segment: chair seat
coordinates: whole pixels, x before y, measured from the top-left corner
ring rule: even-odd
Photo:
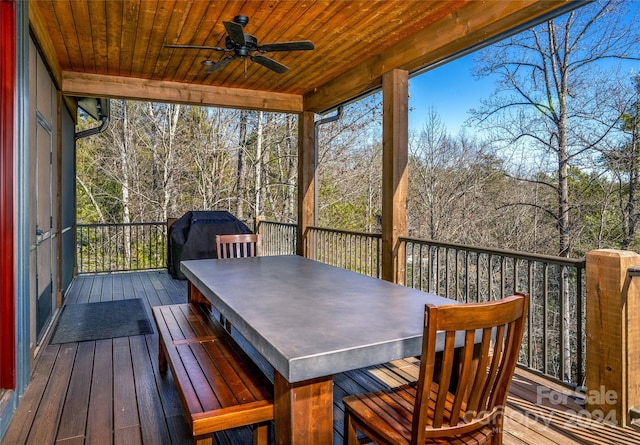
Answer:
[[[409,445],[411,440],[412,418],[413,407],[415,403],[416,391],[415,384],[407,384],[399,387],[363,394],[350,395],[344,399],[345,409],[349,409],[353,417],[358,420],[361,426],[372,424],[376,425],[375,432],[365,430],[366,435],[378,443],[400,445]],[[479,445],[490,443],[492,432],[491,426],[487,426],[469,433],[451,437],[426,439],[425,444],[475,444]],[[450,418],[453,397],[450,393],[446,405],[448,410],[445,414],[445,419]],[[434,383],[430,395],[431,405],[435,405],[437,386]]]

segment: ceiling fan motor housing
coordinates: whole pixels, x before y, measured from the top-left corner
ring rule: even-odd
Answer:
[[[225,40],[225,45],[228,50],[235,50],[238,55],[242,57],[248,56],[250,51],[256,51],[258,48],[257,39],[255,36],[248,34],[244,34],[245,42],[243,44],[236,42],[227,36]]]
[[[233,19],[234,22],[240,24],[243,28],[249,22],[249,18],[247,16],[239,15],[237,17],[236,15]]]

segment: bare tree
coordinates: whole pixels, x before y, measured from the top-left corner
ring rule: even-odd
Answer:
[[[281,221],[288,222],[294,221],[296,217],[296,194],[297,172],[297,120],[291,115],[285,115],[285,127],[284,140],[278,146],[280,149],[278,151],[279,176],[280,182],[284,187],[283,202],[283,207],[279,217]]]
[[[514,237],[506,233],[509,227],[518,226],[512,223],[515,218],[504,219],[500,213],[508,211],[500,209],[498,197],[506,191],[504,174],[499,161],[485,153],[482,143],[463,134],[455,138],[450,135],[436,110],[432,108],[428,113],[421,129],[412,135],[409,146],[409,227],[411,235],[421,238],[479,245],[495,245],[501,235],[500,247],[516,247],[510,243]]]
[[[318,210],[319,224],[340,229],[376,232],[380,232],[379,221],[381,214],[381,156],[382,152],[381,133],[381,96],[377,94],[348,105],[335,121],[319,126],[318,157],[319,185]]]
[[[622,239],[620,243],[620,248],[627,249],[632,245],[635,238],[636,228],[640,214],[637,208],[638,192],[640,177],[640,90],[640,75],[636,74],[631,80],[632,87],[630,90],[623,84],[620,89],[622,115],[620,123],[621,132],[624,136],[620,144],[604,154],[603,159],[605,165],[612,173],[618,184],[619,204],[621,219]]]
[[[555,181],[544,181],[543,185],[557,195],[556,209],[544,209],[550,215],[554,215],[558,233],[557,255],[566,256],[572,254],[571,213],[574,204],[570,202],[568,171],[570,165],[579,166],[591,161],[593,155],[611,135],[618,122],[619,114],[608,93],[616,79],[612,67],[603,63],[612,59],[638,59],[638,35],[635,18],[630,15],[628,2],[616,0],[596,2],[520,34],[481,52],[478,57],[477,76],[497,75],[496,93],[484,102],[481,108],[473,111],[474,122],[492,133],[493,142],[499,143],[514,156],[514,147],[521,147],[523,164],[538,163],[537,170],[555,172]]]
[[[458,187],[459,171],[463,170],[458,148],[447,132],[447,129],[434,108],[430,108],[422,128],[416,137],[412,139],[410,146],[410,198],[412,203],[410,212],[413,216],[411,225],[415,235],[429,239],[436,240],[456,239],[456,231],[452,226],[466,224],[454,216],[456,204],[465,193],[465,189]]]
[[[517,35],[480,53],[477,75],[498,75],[496,93],[483,103],[483,107],[473,112],[475,122],[486,129],[492,131],[493,141],[510,150],[517,146],[523,149],[523,164],[538,162],[538,172],[548,168],[549,175],[523,179],[543,185],[556,194],[556,210],[541,208],[549,215],[554,215],[558,233],[557,255],[568,256],[572,253],[572,214],[578,203],[570,202],[570,196],[580,196],[575,191],[571,195],[569,188],[569,169],[590,163],[593,168],[593,155],[606,146],[608,138],[613,137],[620,115],[609,92],[617,80],[610,64],[603,63],[615,59],[638,59],[638,35],[635,18],[630,15],[628,2],[616,0],[601,0],[574,11],[562,17]],[[565,328],[570,325],[571,307],[577,303],[569,301],[567,288],[568,272],[564,270],[565,292],[560,296],[554,311],[562,317]],[[564,332],[564,370],[571,369],[570,336]],[[530,202],[522,205],[538,206]]]
[[[176,170],[180,169],[179,155],[181,151],[177,140],[179,129],[182,124],[181,117],[183,107],[178,104],[159,104],[149,103],[147,109],[148,117],[151,125],[149,143],[152,154],[155,188],[160,192],[159,201],[161,208],[161,217],[163,221],[177,213],[176,203],[176,192],[175,178]],[[159,184],[156,178],[160,179]]]
[[[190,167],[183,172],[179,190],[179,195],[182,206],[182,211],[191,210],[201,210],[224,209],[231,211],[236,211],[231,208],[233,200],[237,166],[233,159],[238,148],[235,142],[235,134],[237,130],[237,124],[238,112],[233,110],[198,107],[194,107],[188,115],[189,121],[181,142],[183,155],[180,162]]]

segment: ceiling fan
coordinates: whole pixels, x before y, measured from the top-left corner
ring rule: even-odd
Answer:
[[[313,43],[307,40],[299,41],[259,44],[257,38],[252,35],[244,33],[243,27],[249,22],[249,17],[240,15],[234,17],[232,21],[223,21],[224,26],[228,34],[225,40],[225,47],[171,44],[173,45],[163,45],[168,48],[211,50],[229,53],[233,53],[217,61],[207,60],[202,61],[202,64],[209,67],[205,73],[212,73],[218,71],[228,65],[231,60],[241,58],[245,60],[249,59],[277,73],[283,73],[287,71],[288,67],[262,54],[269,52],[274,52],[308,50],[313,50],[315,47]],[[246,74],[246,63],[245,65],[245,76]]]

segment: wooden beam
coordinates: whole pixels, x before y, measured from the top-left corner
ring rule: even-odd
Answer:
[[[306,232],[308,227],[315,224],[315,196],[316,150],[315,117],[315,113],[300,113],[298,123],[298,226],[297,253],[300,255],[310,257],[311,253],[307,251],[306,240]]]
[[[408,153],[408,71],[395,70],[383,76],[383,120],[382,225],[382,279],[393,282],[404,283],[404,251],[399,241],[399,236],[407,236]]]
[[[348,71],[322,86],[306,94],[304,98],[304,110],[320,113],[365,93],[380,86],[382,75],[392,69],[401,69],[411,72],[436,63],[467,50],[528,23],[536,23],[536,19],[545,18],[555,10],[564,11],[569,3],[567,0],[551,0],[547,1],[531,0],[510,1],[498,0],[473,1],[459,11],[446,16]],[[585,2],[571,2],[577,6]]]
[[[62,93],[71,96],[114,98],[123,98],[134,100],[179,103],[208,106],[226,107],[240,109],[248,109],[288,113],[298,113],[302,111],[302,96],[290,94],[188,84],[176,82],[158,81],[127,77],[77,73],[68,71],[62,71]]]

